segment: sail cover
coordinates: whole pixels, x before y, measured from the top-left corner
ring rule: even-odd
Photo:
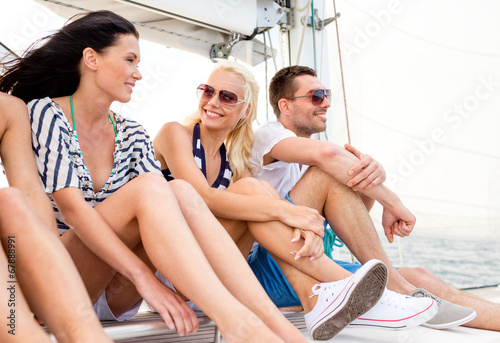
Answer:
[[[68,18],[77,13],[106,9],[113,11],[123,16],[135,24],[142,38],[167,46],[199,54],[209,58],[213,44],[228,43],[239,37],[230,54],[252,66],[264,61],[265,56],[271,56],[269,48],[265,49],[264,45],[257,39],[252,39],[255,34],[275,25],[283,14],[281,7],[271,0],[257,0],[207,1],[198,1],[194,4],[190,1],[166,0],[76,0],[63,1],[49,0],[36,0],[62,17]]]

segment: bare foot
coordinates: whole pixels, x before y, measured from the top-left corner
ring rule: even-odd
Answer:
[[[274,316],[273,320],[265,320],[267,324],[271,329],[275,333],[280,337],[287,343],[304,343],[309,342],[296,327],[285,317],[281,313],[277,312]]]
[[[236,319],[236,322],[232,324],[229,330],[225,330],[219,326],[219,328],[225,340],[229,343],[253,343],[274,343],[285,342],[260,320],[254,313],[251,313],[246,319],[240,320]]]
[[[264,304],[259,304],[257,314],[266,325],[277,335],[287,343],[304,343],[308,342],[302,334],[276,307],[272,302],[269,302]]]

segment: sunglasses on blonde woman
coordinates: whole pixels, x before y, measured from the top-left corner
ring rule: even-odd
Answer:
[[[320,105],[324,100],[326,97],[330,103],[331,101],[331,90],[327,89],[316,89],[318,90],[314,90],[309,94],[311,95],[300,96],[285,98],[285,99],[289,100],[299,98],[304,98],[308,97],[311,99],[311,103],[316,106]]]
[[[224,90],[218,90],[218,96],[221,106],[227,109],[232,109],[238,104],[244,102],[244,100],[238,100],[238,96],[234,93],[230,91]],[[207,102],[211,100],[217,92],[215,88],[209,85],[205,84],[200,84],[197,89],[197,96],[200,101]]]

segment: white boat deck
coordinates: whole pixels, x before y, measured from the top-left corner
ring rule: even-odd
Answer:
[[[459,343],[500,343],[500,332],[497,332],[460,327],[444,330],[437,330],[421,327],[417,327],[409,330],[397,331],[391,331],[375,329],[346,328],[328,342],[350,343],[361,342],[369,342],[420,343],[446,343],[450,342]],[[219,337],[214,324],[206,317],[200,317],[200,328],[198,334],[180,338],[165,326],[157,314],[143,312],[130,321],[124,323],[108,322],[103,322],[106,331],[115,342],[125,343],[140,342],[184,342],[208,343],[213,342],[226,342]],[[500,303],[500,286],[468,290],[475,295]],[[307,332],[302,313],[286,313],[287,317],[304,335],[310,342],[316,342]]]

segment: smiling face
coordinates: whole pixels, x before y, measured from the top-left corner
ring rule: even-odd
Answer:
[[[124,103],[129,102],[136,82],[142,78],[138,68],[138,64],[140,57],[139,45],[138,40],[135,36],[131,34],[121,35],[117,40],[116,44],[105,49],[102,53],[98,54],[96,60],[97,66],[96,81],[98,86],[114,100]]]
[[[289,102],[291,130],[300,137],[310,137],[312,134],[324,131],[326,128],[326,115],[327,111],[330,106],[330,102],[326,98],[318,105],[313,105],[310,97],[302,97],[300,98],[285,100]],[[295,78],[295,82],[298,87],[297,90],[293,95],[293,97],[304,96],[308,96],[316,89],[325,89],[325,87],[316,77],[309,75],[302,75]]]
[[[204,126],[208,128],[227,129],[230,131],[236,126],[240,119],[245,118],[247,114],[242,112],[245,106],[244,100],[245,82],[240,76],[228,71],[222,70],[215,70],[207,80],[206,84],[214,88],[215,92],[214,96],[209,100],[200,100],[199,104],[199,108],[201,120]],[[221,105],[219,95],[221,90],[229,91],[237,95],[238,99],[238,103],[233,106]]]

